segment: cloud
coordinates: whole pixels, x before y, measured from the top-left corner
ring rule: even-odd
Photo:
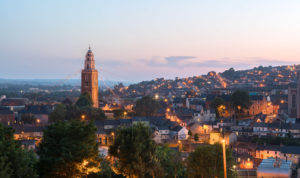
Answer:
[[[154,56],[149,59],[139,59],[136,61],[143,63],[148,66],[157,67],[174,67],[179,66],[181,62],[186,60],[196,58],[195,56],[170,56],[166,57]]]
[[[170,63],[177,63],[181,61],[189,59],[193,59],[197,57],[194,56],[172,56],[168,57],[165,57],[166,60]]]
[[[258,57],[252,57],[230,58],[226,57],[214,59],[200,59],[195,56],[177,56],[161,57],[155,56],[148,60],[144,59],[137,60],[140,62],[149,67],[172,68],[205,68],[210,67],[208,68],[224,69],[224,70],[231,67],[239,69],[246,69],[257,66],[264,65],[262,66],[275,65],[286,65],[290,64],[297,63],[296,61],[290,61],[274,59],[270,59]]]

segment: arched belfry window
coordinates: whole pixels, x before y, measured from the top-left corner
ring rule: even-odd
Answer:
[[[90,65],[88,63],[87,65],[87,69],[90,69]]]

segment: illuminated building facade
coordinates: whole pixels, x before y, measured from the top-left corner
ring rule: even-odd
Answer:
[[[85,93],[89,94],[93,103],[93,107],[94,107],[98,108],[99,104],[98,97],[98,72],[96,68],[95,69],[95,64],[94,55],[90,47],[87,53],[85,58],[84,69],[82,70],[81,81],[81,92],[82,94]]]

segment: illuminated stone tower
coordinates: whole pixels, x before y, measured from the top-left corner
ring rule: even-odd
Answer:
[[[82,70],[81,81],[81,93],[88,93],[91,97],[93,103],[93,107],[94,107],[98,108],[99,104],[98,103],[98,72],[95,68],[95,64],[94,55],[92,52],[91,48],[89,46],[89,50],[88,50],[85,58],[84,69]]]

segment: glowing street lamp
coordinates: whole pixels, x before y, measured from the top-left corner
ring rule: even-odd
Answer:
[[[85,114],[81,115],[81,119],[83,120],[87,117],[84,115]]]
[[[159,95],[157,94],[156,93],[154,97],[157,101],[159,99]]]

